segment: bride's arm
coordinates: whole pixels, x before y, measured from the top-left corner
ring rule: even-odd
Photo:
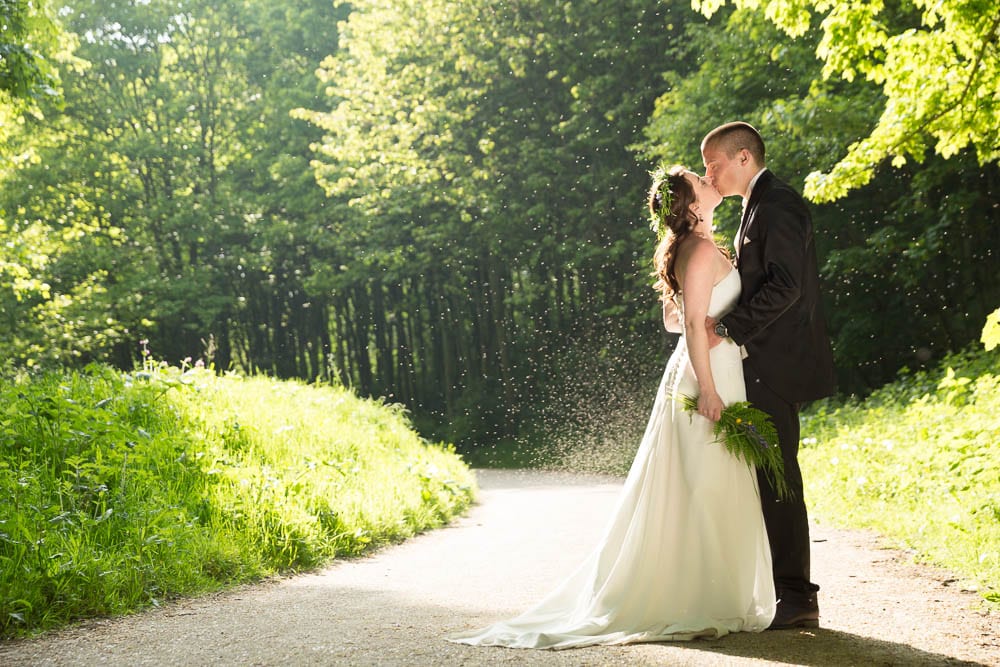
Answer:
[[[699,385],[698,413],[713,421],[718,421],[724,405],[716,389],[711,371],[709,352],[709,337],[704,325],[707,315],[715,279],[715,271],[718,251],[710,241],[699,240],[693,243],[681,279],[682,290],[684,297],[684,312],[688,353]]]
[[[667,299],[663,301],[663,319],[665,330],[671,333],[682,333],[682,329],[680,319],[680,315],[676,306],[672,299]]]

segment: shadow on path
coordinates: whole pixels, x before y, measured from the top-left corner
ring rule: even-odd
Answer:
[[[912,646],[823,628],[816,630],[808,630],[768,632],[757,635],[734,635],[706,643],[710,645],[697,650],[731,658],[753,658],[787,664],[811,666],[878,665],[937,666],[941,665],[976,666],[987,664],[982,662],[965,660],[942,654],[925,651]]]

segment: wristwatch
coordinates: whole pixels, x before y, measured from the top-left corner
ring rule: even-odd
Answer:
[[[716,334],[721,338],[729,338],[729,333],[727,327],[720,321],[715,324],[714,330]]]

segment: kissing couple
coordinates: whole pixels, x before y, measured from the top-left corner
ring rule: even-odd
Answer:
[[[701,142],[705,176],[677,166],[656,172],[647,202],[660,241],[654,254],[654,288],[661,293],[665,329],[682,334],[665,370],[643,438],[601,540],[580,566],[536,605],[515,618],[450,636],[448,640],[472,645],[551,649],[596,645],[717,638],[730,633],[819,626],[818,586],[810,580],[809,530],[798,458],[800,404],[834,393],[835,377],[831,349],[820,307],[819,277],[810,212],[801,196],[766,168],[764,143],[757,129],[742,121],[715,127]],[[747,466],[714,440],[713,428],[725,407],[744,400],[767,413],[776,427],[789,495],[779,497],[768,476]],[[742,196],[744,208],[733,259],[713,241],[713,213],[725,196]],[[687,413],[681,404],[684,396],[697,396],[696,414]]]

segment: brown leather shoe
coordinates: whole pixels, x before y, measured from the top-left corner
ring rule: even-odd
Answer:
[[[790,602],[779,601],[775,616],[768,630],[775,630],[799,628],[819,628],[819,614],[818,605],[813,598],[812,604],[807,603],[797,605]]]

